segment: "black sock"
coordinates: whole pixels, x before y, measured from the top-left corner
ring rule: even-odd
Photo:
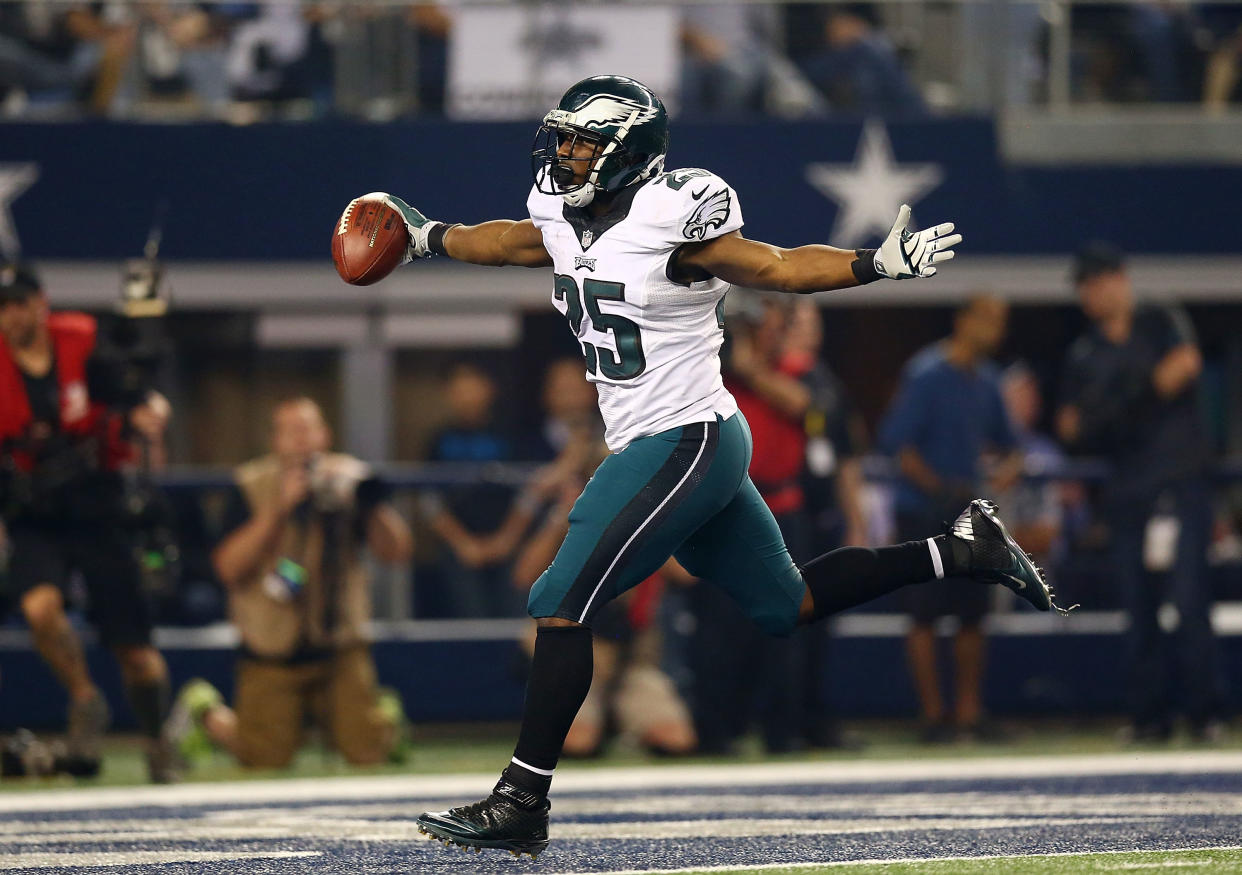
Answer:
[[[815,619],[839,612],[874,599],[908,584],[918,583],[944,576],[947,571],[956,570],[956,563],[951,559],[952,548],[944,535],[928,540],[914,541],[892,546],[877,548],[848,547],[835,550],[814,559],[802,567],[802,575],[812,595]],[[939,569],[931,551],[931,546],[935,546],[940,562]]]
[[[566,735],[589,691],[593,673],[592,632],[585,626],[539,627],[526,693],[522,723],[513,759],[504,771],[503,778],[519,788],[541,798],[546,796]]]
[[[159,738],[170,707],[171,692],[168,677],[152,683],[126,684],[127,697],[137,719],[141,731],[147,738]]]

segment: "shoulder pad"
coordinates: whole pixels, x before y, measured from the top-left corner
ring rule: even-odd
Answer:
[[[742,227],[743,220],[736,192],[720,177],[703,169],[690,168],[666,172],[651,182],[649,188],[658,201],[657,209],[671,239],[680,243],[704,241],[728,234]]]
[[[559,196],[540,192],[536,186],[532,185],[527,201],[527,208],[530,218],[537,228],[542,228],[549,223],[562,216],[563,201]]]

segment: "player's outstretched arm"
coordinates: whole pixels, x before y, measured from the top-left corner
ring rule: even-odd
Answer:
[[[495,220],[472,226],[453,225],[444,236],[444,252],[451,258],[477,264],[496,266],[511,265],[529,267],[552,266],[553,260],[544,247],[542,235],[529,218],[521,221]]]
[[[386,195],[387,203],[402,215],[410,240],[406,255],[406,262],[439,254],[470,263],[493,266],[513,265],[531,267],[551,266],[553,262],[544,247],[541,233],[530,220],[498,220],[467,226],[430,220],[398,197]]]
[[[911,211],[904,204],[889,234],[878,250],[844,250],[825,245],[810,245],[787,249],[743,238],[737,232],[700,244],[689,244],[681,247],[676,267],[686,279],[709,274],[736,285],[757,289],[795,293],[808,293],[852,287],[881,278],[902,279],[934,276],[937,265],[955,257],[952,247],[962,240],[949,222],[916,233],[906,229]]]

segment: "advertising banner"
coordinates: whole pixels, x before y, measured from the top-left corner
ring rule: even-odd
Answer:
[[[451,116],[461,119],[538,119],[554,105],[569,84],[604,70],[637,78],[662,95],[676,94],[680,59],[678,48],[678,11],[673,7],[648,6],[628,8],[614,4],[602,6],[557,3],[453,8],[447,107]]]

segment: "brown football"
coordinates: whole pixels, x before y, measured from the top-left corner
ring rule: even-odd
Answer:
[[[386,203],[382,192],[374,192],[354,199],[346,207],[334,229],[331,248],[333,260],[338,273],[347,283],[363,286],[377,282],[392,272],[401,262],[409,242],[407,230],[400,214]]]

